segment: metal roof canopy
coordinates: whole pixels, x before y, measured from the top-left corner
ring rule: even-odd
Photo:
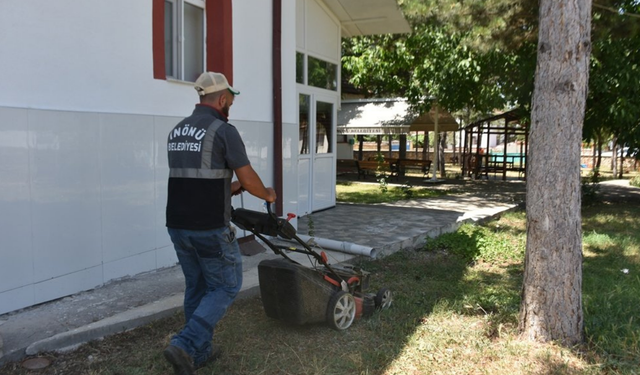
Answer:
[[[411,33],[411,28],[404,17],[395,0],[323,0],[327,6],[336,16],[341,24],[343,37],[349,37],[365,35],[407,33]]]
[[[402,98],[390,98],[386,99],[362,99],[342,101],[338,116],[337,133],[343,135],[378,134],[404,134],[419,131],[434,131],[435,125],[436,109],[434,104],[428,113],[418,114],[410,111],[408,102]],[[459,130],[459,123],[445,110],[438,107],[438,128],[439,132]]]
[[[506,124],[500,124],[499,127],[501,128],[505,127],[509,127],[508,125],[513,122],[517,122],[515,128],[526,128],[526,125],[520,124],[521,117],[521,110],[517,108],[512,110],[499,114],[486,118],[479,120],[466,126],[465,125],[465,130],[470,129],[477,127],[482,127],[493,128],[491,122],[498,120],[504,120]]]

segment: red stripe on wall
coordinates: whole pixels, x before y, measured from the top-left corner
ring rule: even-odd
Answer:
[[[225,75],[231,85],[233,85],[233,45],[232,22],[232,0],[206,0],[207,36],[207,41],[206,52],[207,56],[206,67],[207,71],[221,72]]]
[[[153,74],[155,79],[166,79],[165,55],[164,36],[164,0],[153,0],[152,19],[152,45],[153,67]]]

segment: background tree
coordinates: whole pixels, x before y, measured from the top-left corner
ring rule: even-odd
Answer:
[[[436,98],[441,106],[452,112],[468,107],[483,112],[504,107],[508,99],[503,94],[497,72],[503,71],[514,59],[497,51],[477,52],[463,43],[463,36],[456,34],[448,34],[443,29],[428,25],[415,26],[413,34],[403,35],[390,35],[354,38],[343,41],[343,74],[353,84],[364,91],[367,96],[375,97],[394,96],[406,97],[416,112],[424,112],[429,110],[432,104],[430,99]]]
[[[442,28],[450,33],[461,33],[465,35],[464,44],[472,46],[477,50],[491,50],[497,48],[503,51],[517,50],[524,44],[537,41],[538,0],[467,0],[463,2],[456,0],[401,0],[403,10],[414,23],[430,23]]]
[[[538,51],[531,119],[530,144],[527,186],[527,237],[524,278],[519,325],[524,337],[540,341],[558,340],[567,345],[583,342],[581,205],[580,162],[581,137],[587,96],[590,50],[591,0],[540,0]]]
[[[473,121],[492,110],[518,106],[523,109],[523,117],[529,117],[536,58],[538,29],[538,0],[531,0],[399,0],[404,12],[414,27],[413,35],[363,38],[345,41],[344,77],[372,96],[406,95],[418,110],[425,110],[431,103],[421,102],[425,97],[437,97],[448,110],[454,112],[461,107],[469,110],[470,116],[461,116]],[[637,48],[637,37],[640,31],[640,0],[598,0],[594,3],[592,28],[593,56],[590,76],[594,78],[589,89],[584,137],[587,142],[594,139],[605,145],[615,136],[625,141],[632,152],[640,147],[637,122],[628,120],[637,117],[630,108],[640,108],[635,102],[640,96],[632,90],[638,88],[640,57]],[[614,98],[619,102],[609,103]]]
[[[531,125],[527,202],[528,238],[520,326],[525,336],[539,340],[558,340],[570,344],[582,341],[581,278],[580,151],[583,123],[585,139],[596,138],[601,145],[613,137],[630,146],[630,153],[640,148],[640,87],[638,35],[640,28],[640,0],[595,0],[592,10],[590,0],[469,0],[401,0],[401,5],[415,28],[412,35],[358,38],[344,42],[344,76],[371,96],[399,95],[408,97],[413,104],[424,110],[430,105],[424,98],[437,97],[440,103],[451,111],[462,109],[486,112],[508,105],[517,105],[531,112]],[[587,90],[590,69],[592,80]]]
[[[588,96],[583,139],[592,141],[597,150],[597,158],[594,168],[599,168],[603,144],[611,140],[616,140],[619,145],[630,146],[629,153],[636,153],[640,147],[640,36],[634,35],[626,37],[609,37],[594,41],[594,49],[591,60],[589,92]]]

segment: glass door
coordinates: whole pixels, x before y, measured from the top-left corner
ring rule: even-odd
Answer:
[[[312,154],[312,185],[313,189],[312,200],[312,212],[335,206],[335,181],[336,177],[335,168],[336,162],[335,158],[336,108],[336,104],[328,97],[315,96],[314,101],[315,113],[315,118],[314,141],[315,147]]]
[[[324,96],[317,94],[299,93],[299,111],[298,177],[298,215],[302,216],[313,212],[335,206],[335,176],[336,118],[337,104],[335,99],[330,96]]]

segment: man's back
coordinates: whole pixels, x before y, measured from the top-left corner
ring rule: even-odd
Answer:
[[[167,147],[170,175],[168,188],[167,219],[167,227],[183,229],[204,230],[219,228],[229,224],[231,194],[230,185],[233,174],[232,169],[250,164],[244,150],[244,146],[236,129],[222,120],[221,115],[213,108],[203,105],[197,105],[192,115],[180,122],[169,134]]]

